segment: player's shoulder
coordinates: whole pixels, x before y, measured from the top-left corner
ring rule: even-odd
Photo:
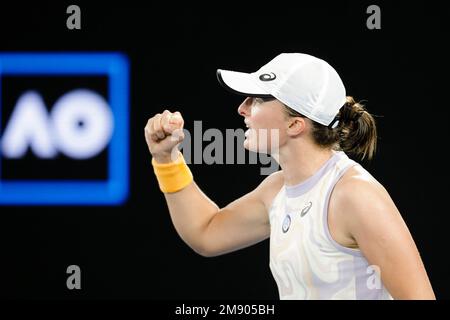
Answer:
[[[387,200],[389,196],[384,186],[371,175],[368,171],[358,164],[348,169],[335,185],[332,196],[335,202],[340,203],[346,206],[351,205],[362,206],[366,206],[370,203],[376,203],[383,199]]]
[[[381,226],[378,222],[383,221],[387,223],[400,214],[388,192],[381,183],[376,180],[370,173],[358,165],[349,169],[337,183],[332,193],[329,206],[330,209],[329,214],[335,221],[341,221],[341,227],[349,234],[353,234],[358,230],[371,226],[375,228]]]
[[[269,205],[280,190],[284,183],[284,178],[283,171],[279,170],[267,176],[254,191],[266,205]]]
[[[283,170],[278,170],[280,171],[273,172],[262,181],[261,185],[265,186],[265,187],[270,189],[271,188],[279,189],[284,183],[284,179]]]
[[[346,189],[358,186],[361,187],[382,187],[382,185],[363,167],[359,164],[357,164],[350,167],[342,176],[337,183],[336,187],[344,188]]]

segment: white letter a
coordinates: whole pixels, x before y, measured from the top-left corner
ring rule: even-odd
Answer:
[[[67,268],[66,274],[67,272],[68,274],[72,273],[67,279],[66,284],[68,289],[72,290],[73,289],[81,289],[81,271],[79,266],[75,265],[72,265]]]
[[[71,5],[67,7],[66,13],[68,13],[68,14],[72,13],[72,15],[71,15],[67,18],[66,25],[69,30],[77,29],[81,29],[81,10],[79,6],[75,5]]]
[[[14,109],[4,133],[2,141],[2,152],[5,158],[20,158],[24,156],[29,145],[37,157],[46,158],[52,158],[56,156],[57,152],[53,144],[51,133],[51,124],[43,101],[41,97],[37,92],[29,91],[20,96]]]
[[[381,29],[381,11],[379,6],[375,5],[371,5],[367,8],[366,13],[374,13],[368,17],[366,22],[367,28],[371,30],[376,29]]]

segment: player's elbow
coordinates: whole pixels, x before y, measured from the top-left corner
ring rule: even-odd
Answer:
[[[214,250],[208,246],[204,245],[198,245],[196,246],[191,246],[192,250],[203,257],[209,258],[211,257],[215,257],[221,255],[221,253],[216,250]]]

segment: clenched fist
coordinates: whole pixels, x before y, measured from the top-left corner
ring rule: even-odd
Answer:
[[[184,137],[183,127],[184,121],[180,113],[176,112],[173,113],[165,109],[162,114],[159,113],[149,119],[145,128],[145,138],[151,154],[158,163],[167,163],[176,160],[178,153],[178,144],[183,141]]]

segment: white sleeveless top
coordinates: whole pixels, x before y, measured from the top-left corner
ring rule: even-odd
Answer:
[[[312,176],[305,181],[295,186],[283,186],[273,201],[269,214],[271,227],[270,244],[270,267],[279,289],[280,299],[393,299],[381,282],[377,267],[370,266],[360,250],[348,248],[339,244],[331,237],[328,225],[328,206],[331,193],[336,183],[349,168],[358,164],[352,160],[343,152],[335,152],[333,156]]]

